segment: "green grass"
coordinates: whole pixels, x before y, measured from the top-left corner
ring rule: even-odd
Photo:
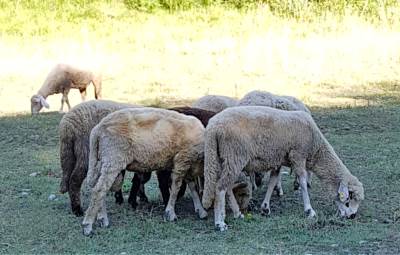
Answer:
[[[156,183],[153,179],[146,189],[152,203],[133,212],[126,202],[121,206],[116,205],[111,193],[107,201],[111,226],[105,229],[95,228],[95,234],[92,238],[82,236],[80,225],[82,218],[77,218],[70,212],[68,196],[57,193],[60,179],[60,168],[58,154],[57,128],[61,115],[54,113],[42,114],[34,118],[23,115],[0,117],[0,237],[0,253],[68,253],[159,254],[205,254],[209,253],[226,254],[306,254],[397,254],[400,250],[400,161],[398,156],[400,152],[400,105],[348,108],[314,108],[314,117],[326,136],[349,169],[363,182],[365,189],[365,199],[355,220],[343,220],[335,216],[335,208],[331,201],[326,200],[323,188],[315,178],[310,192],[313,206],[319,217],[315,220],[308,220],[303,216],[301,199],[292,190],[293,176],[284,175],[283,180],[285,194],[282,198],[272,197],[272,215],[268,218],[263,217],[256,211],[252,212],[252,217],[245,220],[234,220],[229,211],[227,218],[230,229],[225,233],[214,232],[212,214],[205,221],[196,218],[189,194],[177,204],[178,222],[165,224],[162,219],[162,208]],[[260,206],[265,190],[265,186],[255,194],[256,204]],[[57,194],[57,200],[52,202],[47,199],[50,194]],[[28,176],[33,172],[39,172],[37,177]],[[28,196],[20,196],[27,188]],[[129,186],[128,177],[125,182]]]
[[[398,88],[400,73],[400,2],[395,0],[338,1],[266,0],[262,1],[212,0],[133,0],[117,1],[95,0],[50,1],[30,0],[10,1],[0,0],[0,249],[0,253],[129,253],[152,254],[156,253],[289,254],[321,253],[340,254],[400,254],[400,163],[399,159],[400,129],[400,93]],[[164,223],[161,217],[163,212],[155,180],[146,187],[152,204],[134,212],[127,204],[116,206],[110,194],[108,203],[111,226],[107,229],[95,228],[96,235],[86,239],[81,233],[80,220],[71,215],[68,196],[57,193],[60,179],[57,128],[61,115],[51,112],[32,118],[28,116],[30,96],[38,90],[50,69],[60,62],[91,68],[104,73],[103,94],[105,99],[151,105],[166,106],[187,104],[206,93],[239,97],[251,90],[260,89],[298,97],[314,109],[314,118],[347,166],[364,183],[366,199],[356,220],[346,221],[336,218],[333,204],[326,200],[321,186],[315,180],[311,193],[312,203],[318,214],[318,220],[309,221],[304,218],[301,200],[292,191],[293,177],[284,175],[285,197],[272,199],[272,217],[265,218],[252,211],[253,218],[242,221],[234,220],[228,212],[229,232],[221,234],[214,231],[212,216],[204,222],[196,218],[188,195],[177,204],[178,223]],[[58,110],[61,96],[49,96],[50,111]],[[79,93],[71,89],[70,100],[73,106],[80,102]],[[257,205],[261,203],[265,189],[256,192]],[[57,194],[58,200],[48,201],[49,194]],[[94,97],[91,85],[87,95]],[[28,175],[34,172],[40,173],[35,178]],[[128,177],[125,192],[129,187]]]

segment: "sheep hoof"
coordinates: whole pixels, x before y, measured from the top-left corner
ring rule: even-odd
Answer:
[[[66,193],[67,191],[68,193],[68,189],[67,184],[62,184],[60,187],[59,193],[60,192],[62,194]]]
[[[215,229],[218,231],[223,232],[227,230],[228,230],[228,228],[227,223],[226,225],[223,221],[222,223],[219,223],[215,225]]]
[[[144,197],[140,197],[139,200],[141,202],[145,203],[149,203],[148,199],[145,195]]]
[[[115,192],[114,195],[116,204],[117,204],[121,205],[124,201],[122,190],[119,190]]]
[[[263,205],[262,203],[261,210],[261,214],[264,216],[269,216],[271,213],[271,211],[268,205],[264,203]]]
[[[75,216],[80,217],[84,215],[82,208],[79,206],[75,207],[72,207],[72,210],[75,215]]]
[[[198,214],[200,219],[204,219],[207,218],[208,214],[205,210],[202,210],[198,211]]]
[[[315,211],[313,209],[309,209],[305,211],[306,216],[309,218],[314,218],[316,215]]]
[[[133,210],[136,210],[137,206],[137,202],[133,200],[129,199],[128,202],[131,206]]]
[[[172,213],[169,211],[165,211],[164,215],[163,219],[164,217],[164,221],[167,221],[172,222],[177,220],[177,218],[175,214],[176,213]]]
[[[234,218],[237,219],[244,219],[244,215],[240,212],[238,214],[234,215]]]
[[[91,236],[93,234],[92,229],[92,224],[82,224],[83,228],[83,234],[86,236]]]
[[[104,217],[105,218],[100,218],[98,219],[100,227],[104,228],[109,226],[109,222],[108,218]]]

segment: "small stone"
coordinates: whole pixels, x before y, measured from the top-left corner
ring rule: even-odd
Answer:
[[[38,173],[36,172],[34,172],[28,175],[31,177],[34,177],[38,175]]]
[[[22,197],[28,196],[30,194],[27,192],[21,192],[20,195]]]
[[[126,255],[128,253],[124,252],[119,253],[122,255]]]
[[[338,247],[340,245],[336,244],[332,244],[329,246],[334,247]]]
[[[364,240],[363,240],[359,241],[359,243],[360,245],[368,242]]]
[[[30,192],[32,190],[30,189],[21,189],[22,192]]]
[[[52,194],[50,196],[49,194],[48,200],[51,201],[56,200],[56,195]]]

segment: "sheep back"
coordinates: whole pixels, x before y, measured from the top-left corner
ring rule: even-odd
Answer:
[[[215,112],[219,112],[229,107],[233,107],[237,105],[239,101],[235,99],[230,97],[225,96],[213,95],[207,95],[200,98],[192,104],[192,107],[210,111]]]

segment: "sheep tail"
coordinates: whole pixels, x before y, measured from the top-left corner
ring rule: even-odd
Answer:
[[[62,178],[60,184],[60,193],[65,193],[69,191],[69,183],[71,175],[74,169],[76,163],[76,159],[74,149],[74,141],[71,129],[65,124],[62,120],[59,127],[60,147],[60,162],[62,170]]]
[[[95,186],[100,175],[101,166],[101,162],[99,159],[98,150],[99,152],[99,131],[98,126],[97,126],[92,129],[90,136],[90,142],[89,149],[90,147],[89,157],[89,161],[87,177],[86,181],[89,186],[89,187],[93,188]]]
[[[215,131],[213,132],[210,128],[210,131],[206,131],[205,138],[205,150],[204,173],[205,178],[203,195],[202,200],[203,207],[207,209],[211,207],[214,201],[216,192],[217,180],[217,176],[221,173],[221,169],[222,169],[219,157],[217,133]]]

